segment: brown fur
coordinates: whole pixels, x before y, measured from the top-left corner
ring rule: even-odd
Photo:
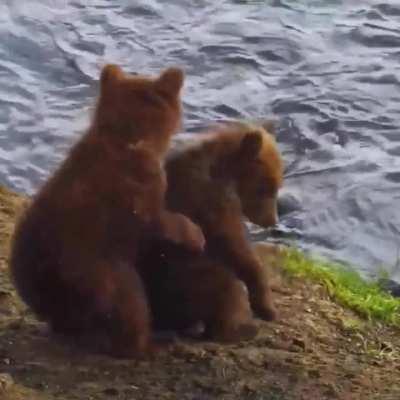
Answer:
[[[175,247],[165,246],[161,255],[154,250],[149,260],[151,276],[145,280],[150,287],[152,306],[159,327],[184,329],[198,320],[204,321],[208,332],[216,339],[233,340],[250,337],[256,333],[253,323],[249,300],[253,309],[265,320],[277,318],[265,269],[259,261],[246,237],[243,215],[248,217],[252,222],[267,227],[277,223],[277,193],[282,181],[282,162],[274,138],[262,128],[240,124],[234,124],[207,135],[188,148],[178,151],[171,151],[166,164],[168,180],[167,202],[170,209],[184,213],[201,226],[206,238],[206,253],[192,260]],[[247,285],[249,295],[244,289],[241,281]]]
[[[11,270],[18,293],[39,317],[49,322],[54,331],[76,339],[101,351],[118,356],[132,356],[144,354],[152,349],[151,334],[151,317],[141,276],[143,266],[137,264],[137,253],[161,238],[181,244],[194,251],[200,250],[204,244],[204,238],[199,228],[182,215],[167,211],[164,205],[166,185],[165,173],[159,166],[171,138],[179,127],[181,118],[180,91],[183,81],[182,70],[170,68],[156,78],[126,75],[118,66],[108,65],[103,69],[100,81],[100,93],[94,119],[87,132],[73,148],[65,161],[39,192],[16,228],[11,257]]]

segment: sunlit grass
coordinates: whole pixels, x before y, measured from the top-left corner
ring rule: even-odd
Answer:
[[[343,306],[353,310],[361,316],[371,320],[379,320],[396,327],[400,327],[400,299],[392,296],[380,288],[376,281],[366,281],[356,272],[340,265],[309,257],[297,250],[293,249],[287,249],[283,251],[284,257],[283,268],[290,275],[305,278],[321,284],[325,286],[331,298]]]

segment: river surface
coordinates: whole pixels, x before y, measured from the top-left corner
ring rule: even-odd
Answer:
[[[326,0],[225,1],[221,0],[133,0],[129,1],[93,0],[2,0],[0,6],[0,183],[24,193],[33,193],[60,162],[68,149],[86,126],[96,93],[99,70],[105,62],[117,62],[132,72],[156,72],[168,65],[182,65],[187,73],[184,97],[186,131],[195,132],[213,121],[234,118],[257,119],[272,116],[279,121],[277,137],[286,161],[286,180],[283,196],[289,204],[274,235],[317,251],[333,259],[351,263],[362,272],[373,274],[384,264],[394,279],[400,280],[400,272],[397,266],[400,250],[400,1]],[[252,237],[264,239],[269,233],[254,228]]]

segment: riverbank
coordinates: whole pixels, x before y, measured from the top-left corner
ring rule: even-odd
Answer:
[[[280,313],[280,320],[269,324],[259,320],[260,333],[254,340],[234,345],[220,345],[213,343],[179,341],[171,352],[162,354],[154,361],[124,361],[84,354],[50,339],[44,326],[36,321],[19,301],[9,280],[7,268],[7,255],[10,237],[16,218],[27,203],[27,199],[0,188],[0,398],[5,400],[90,399],[175,399],[202,400],[267,399],[280,400],[309,399],[394,400],[400,398],[400,337],[397,325],[398,312],[396,300],[379,291],[371,293],[366,290],[375,290],[372,286],[357,284],[346,275],[339,279],[339,273],[330,271],[328,266],[318,261],[311,261],[295,250],[288,253],[267,245],[256,244],[257,252],[264,261],[272,264],[272,277],[277,307]],[[385,312],[376,312],[385,305]]]

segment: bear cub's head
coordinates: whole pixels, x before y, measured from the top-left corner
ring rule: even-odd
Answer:
[[[100,79],[100,95],[98,101],[95,118],[96,132],[115,136],[131,144],[142,142],[150,143],[151,149],[160,155],[164,154],[168,147],[170,137],[179,130],[181,122],[181,106],[180,93],[184,80],[184,72],[178,68],[169,68],[165,70],[157,77],[151,77],[125,73],[118,65],[110,64],[103,68]]]
[[[274,136],[261,126],[248,126],[241,134],[241,138],[235,159],[235,170],[237,191],[240,198],[244,215],[253,223],[265,227],[269,227],[278,223],[278,209],[277,205],[278,191],[282,184],[283,178],[283,163]]]

